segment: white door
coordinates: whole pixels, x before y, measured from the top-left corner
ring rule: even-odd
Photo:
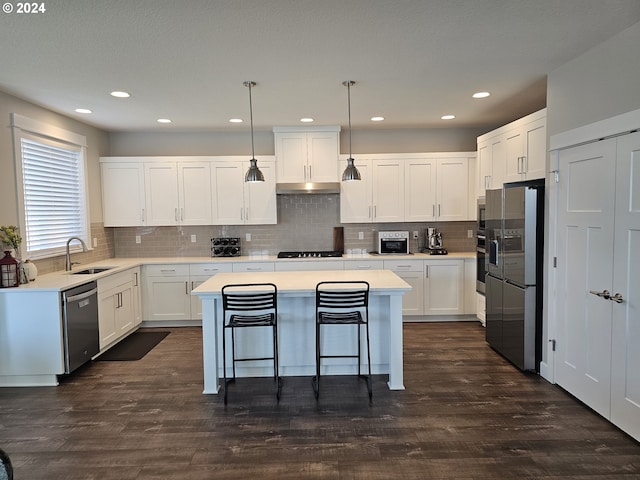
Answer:
[[[436,160],[432,159],[408,159],[405,164],[405,221],[409,222],[430,221],[435,220],[436,198]]]
[[[463,260],[437,260],[439,261],[425,262],[425,307],[424,311],[425,315],[452,315],[464,313],[464,265]]]
[[[354,181],[340,182],[340,211],[341,223],[372,223],[372,162],[365,160],[356,160],[355,164],[361,175],[361,181]]]
[[[265,182],[257,182],[243,183],[244,187],[244,199],[245,209],[244,220],[246,224],[277,224],[276,177],[276,168],[274,162],[258,162],[259,167],[265,178]]]
[[[314,182],[334,182],[338,181],[338,168],[337,164],[339,152],[338,143],[338,132],[309,132],[307,135],[307,154],[308,162],[307,181]]]
[[[374,162],[373,187],[373,220],[376,222],[391,222],[404,221],[404,162],[400,160],[395,160],[379,160]]]
[[[453,158],[449,159],[439,159],[437,163],[437,200],[436,213],[438,221],[462,221],[469,220],[469,162],[467,158]]]
[[[612,302],[591,292],[601,292],[611,290],[613,282],[614,195],[615,183],[616,143],[615,138],[561,151],[559,156],[557,282],[557,326],[556,377],[557,383],[602,415],[609,418],[611,381],[611,320]]]
[[[613,310],[612,352],[611,409],[611,421],[635,438],[640,440],[640,132],[618,138],[615,230],[616,232],[613,265],[614,273],[612,294],[619,293],[623,299],[622,303],[611,302]]]
[[[212,213],[213,225],[238,225],[244,223],[243,174],[243,169],[246,165],[239,162],[229,161],[212,162],[211,169]]]
[[[277,181],[283,183],[294,182],[304,182],[309,181],[305,177],[307,165],[307,146],[306,133],[298,132],[284,132],[275,134],[275,150],[277,160],[278,176]]]
[[[177,168],[176,163],[145,163],[145,170],[146,201],[147,215],[147,225],[156,226],[164,226],[177,225],[179,222]]]
[[[524,156],[524,141],[521,127],[507,133],[505,139],[505,152],[504,181],[509,182],[518,181],[523,179],[522,157]]]
[[[210,166],[209,162],[189,162],[179,164],[178,177],[180,197],[180,223],[183,225],[210,225],[212,220],[211,213],[211,196],[210,173]]]
[[[103,219],[105,227],[128,226],[138,226],[145,225],[145,189],[143,164],[139,163],[101,163],[103,207]]]

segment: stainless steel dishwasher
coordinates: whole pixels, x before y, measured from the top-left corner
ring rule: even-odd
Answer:
[[[65,373],[70,373],[88,361],[99,352],[98,300],[97,295],[97,282],[93,281],[62,292],[65,369]]]

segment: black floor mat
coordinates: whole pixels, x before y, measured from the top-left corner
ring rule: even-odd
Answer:
[[[134,361],[142,358],[165,338],[171,332],[161,331],[146,332],[138,330],[126,338],[103,354],[99,356],[96,360],[101,361]]]

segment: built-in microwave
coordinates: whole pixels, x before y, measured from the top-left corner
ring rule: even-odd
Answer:
[[[378,252],[381,254],[409,254],[409,231],[390,231],[382,232],[382,231],[378,233]]]

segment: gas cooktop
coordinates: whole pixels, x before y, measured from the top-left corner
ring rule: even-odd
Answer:
[[[341,257],[343,252],[337,251],[290,251],[288,252],[279,252],[277,256],[279,258],[310,258],[333,257]]]

